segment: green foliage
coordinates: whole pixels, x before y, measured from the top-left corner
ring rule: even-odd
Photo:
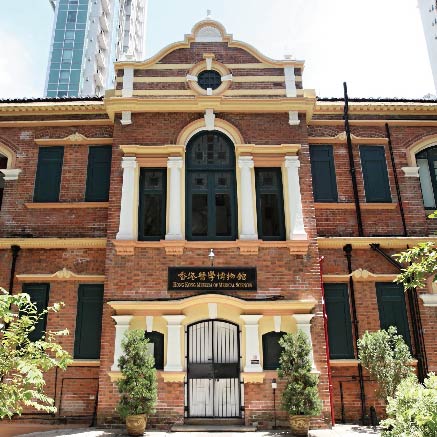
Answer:
[[[437,251],[433,242],[427,242],[423,243],[420,243],[416,246],[401,253],[395,255],[395,256],[399,262],[408,264],[408,266],[403,269],[401,274],[396,279],[396,283],[402,283],[406,289],[411,289],[425,286],[426,280],[429,276],[433,275],[433,280],[437,280]]]
[[[385,428],[382,433],[382,437],[435,437],[437,434],[437,378],[432,372],[425,381],[423,385],[418,382],[414,375],[400,382],[394,398],[389,398],[387,409],[388,418],[382,422],[382,426]]]
[[[157,398],[157,382],[154,358],[150,353],[148,347],[149,340],[144,336],[144,331],[138,330],[132,330],[127,332],[122,342],[122,348],[124,353],[119,360],[119,365],[122,377],[117,383],[118,389],[121,396],[117,409],[121,417],[125,418],[127,416],[153,413]]]
[[[318,391],[318,375],[311,373],[312,368],[309,356],[311,346],[306,336],[302,331],[285,334],[278,342],[284,348],[280,358],[280,366],[278,370],[279,377],[285,379],[286,385],[282,395],[282,405],[289,415],[317,415],[321,413],[322,405]]]
[[[397,335],[397,329],[391,325],[387,330],[381,330],[374,332],[366,332],[358,341],[359,358],[362,364],[369,372],[371,377],[377,381],[378,385],[378,395],[382,400],[386,401],[388,397],[393,397],[398,386],[402,380],[408,377],[413,373],[413,369],[409,364],[412,359],[409,348],[401,335]]]
[[[0,418],[10,417],[16,414],[21,414],[24,407],[32,407],[38,410],[52,413],[56,412],[53,399],[44,394],[44,373],[53,368],[58,367],[65,370],[67,366],[71,361],[69,354],[56,343],[56,337],[69,334],[67,330],[56,332],[47,332],[39,341],[30,342],[29,335],[34,329],[39,320],[44,317],[50,312],[58,312],[64,304],[56,303],[38,315],[36,305],[32,303],[28,294],[9,295],[4,289],[0,288]]]

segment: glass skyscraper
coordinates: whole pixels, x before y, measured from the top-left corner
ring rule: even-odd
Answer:
[[[119,60],[123,53],[130,53],[136,61],[145,57],[145,29],[147,13],[147,0],[50,0],[55,12],[53,35],[47,74],[45,96],[53,97],[102,95],[105,89],[115,87],[115,82],[113,62]]]

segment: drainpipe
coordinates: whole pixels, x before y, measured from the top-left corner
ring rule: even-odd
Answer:
[[[351,178],[353,187],[354,199],[359,238],[364,235],[363,228],[361,211],[359,199],[358,189],[356,175],[356,170],[354,161],[353,150],[350,128],[349,121],[348,107],[349,103],[348,95],[347,90],[347,86],[346,82],[343,83],[344,91],[344,115],[345,129],[347,141],[349,161]]]
[[[343,248],[347,261],[349,277],[349,284],[350,294],[352,313],[352,324],[353,324],[355,340],[354,347],[355,358],[359,360],[358,353],[358,344],[359,334],[357,314],[355,297],[354,284],[352,276],[352,244],[346,244]],[[361,363],[362,362],[358,362],[358,373],[360,389],[361,413],[361,420],[363,425],[365,424],[366,412],[366,404],[364,383],[363,370]]]
[[[11,267],[10,271],[9,290],[9,294],[13,295],[13,287],[15,274],[16,264],[18,257],[18,255],[21,249],[20,246],[16,245],[12,245],[11,247],[12,257]]]
[[[416,347],[416,357],[418,361],[417,372],[418,370],[418,378],[420,382],[423,382],[427,375],[428,371],[428,367],[425,344],[421,319],[420,310],[417,292],[417,289],[408,289],[406,292],[408,298],[411,320],[413,331],[414,343]],[[381,249],[379,244],[372,243],[374,244],[370,244],[371,249],[375,251],[386,259],[391,264],[400,271],[402,271],[402,265]]]
[[[334,402],[333,395],[332,372],[330,361],[329,341],[328,336],[328,330],[325,297],[323,280],[322,267],[324,258],[323,256],[319,258],[320,273],[320,277],[322,300],[322,309],[324,325],[324,331],[326,350],[326,356],[328,375],[328,382],[330,402],[330,406],[331,418],[332,426],[335,426]]]
[[[403,236],[408,236],[405,217],[401,195],[399,182],[398,175],[395,163],[390,130],[387,122],[385,125],[388,142],[388,144],[393,171],[396,189],[398,202],[402,221],[403,229]]]

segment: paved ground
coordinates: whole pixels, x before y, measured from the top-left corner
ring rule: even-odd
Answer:
[[[93,428],[55,429],[52,427],[50,431],[39,427],[37,432],[22,434],[30,431],[31,426],[27,425],[19,425],[14,428],[7,431],[6,427],[0,426],[0,433],[1,437],[10,437],[14,436],[29,437],[60,437],[64,436],[79,437],[124,437],[127,435],[124,431],[118,430],[101,430]],[[219,433],[194,432],[190,433],[176,432],[177,433],[157,432],[151,431],[145,433],[145,437],[182,437],[189,434],[192,437],[286,437],[290,437],[291,433],[287,431],[275,431],[236,433],[229,432]],[[379,431],[369,427],[363,427],[355,425],[337,425],[331,430],[324,430],[310,431],[309,437],[375,437],[380,436]],[[35,426],[32,429],[36,431]],[[22,427],[27,426],[27,429]]]

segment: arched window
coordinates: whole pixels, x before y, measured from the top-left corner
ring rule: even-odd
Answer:
[[[155,362],[155,368],[161,371],[164,367],[164,335],[159,332],[154,331],[150,332],[145,332],[145,336],[149,341],[150,353],[154,356]]]
[[[8,160],[9,159],[5,156],[0,154],[0,209],[1,209],[3,197],[4,188],[5,184],[4,177],[3,173],[1,173],[1,170],[7,168]]]
[[[210,132],[202,132],[194,136],[187,145],[186,174],[186,234],[188,240],[235,240],[237,233],[236,179],[235,174],[235,149],[229,138],[217,131]]]
[[[279,366],[279,361],[283,348],[279,345],[279,341],[281,337],[287,333],[283,332],[268,332],[262,336],[263,358],[263,369],[268,370],[276,370]]]
[[[416,156],[416,160],[419,171],[420,180],[425,208],[436,208],[437,200],[437,146],[435,146],[421,151]]]

